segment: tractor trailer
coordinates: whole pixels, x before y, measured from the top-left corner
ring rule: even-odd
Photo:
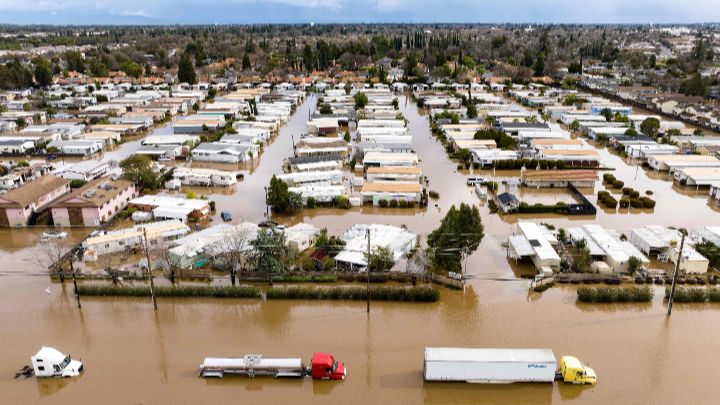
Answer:
[[[336,361],[330,353],[314,353],[310,367],[306,367],[301,358],[266,358],[258,354],[252,354],[239,358],[205,358],[199,369],[199,377],[222,377],[226,374],[241,374],[253,378],[257,376],[271,376],[277,378],[296,378],[308,376],[315,379],[344,380],[347,374],[347,368],[343,363]]]
[[[480,383],[551,382],[561,380],[568,383],[581,384],[595,384],[596,378],[594,370],[583,365],[578,359],[568,356],[562,356],[559,368],[553,350],[545,349],[488,349],[466,348],[425,348],[424,377],[425,381],[450,381]]]

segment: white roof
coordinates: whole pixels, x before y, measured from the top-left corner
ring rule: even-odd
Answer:
[[[548,238],[549,231],[544,231],[545,227],[533,222],[519,222],[518,227],[526,238],[537,256],[543,260],[560,260],[559,256],[551,244],[551,240],[556,241],[553,235],[552,239]]]
[[[525,363],[529,362],[534,363],[557,363],[554,353],[549,349],[500,349],[490,348],[486,349],[466,348],[444,348],[425,348],[425,361],[477,362],[506,363],[518,362]]]
[[[246,237],[245,244],[240,250],[245,250],[250,247],[250,242],[257,238],[258,227],[256,224],[245,222],[237,225],[223,224],[216,225],[191,234],[176,240],[173,244],[177,246],[169,250],[172,254],[180,256],[194,256],[199,253],[206,250],[211,250],[213,254],[224,253],[228,248],[238,248],[229,244],[223,244],[222,241],[228,238],[231,238],[234,232],[246,232]]]
[[[370,234],[371,250],[380,247],[388,248],[393,254],[394,260],[398,260],[405,253],[417,244],[417,235],[405,229],[393,226],[374,224],[369,225],[365,224],[356,224],[340,236],[346,243],[344,249],[335,258],[336,261],[351,263],[363,266],[367,264],[365,256],[367,251],[367,230],[370,229]]]
[[[208,200],[194,199],[189,199],[182,197],[159,195],[146,195],[131,200],[130,204],[153,206],[167,208],[189,208],[192,210],[203,210],[209,206]]]

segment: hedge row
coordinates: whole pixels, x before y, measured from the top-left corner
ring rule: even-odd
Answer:
[[[259,288],[248,286],[241,286],[237,287],[227,286],[156,286],[154,289],[155,295],[159,297],[201,297],[224,298],[260,298],[261,294]],[[143,297],[150,296],[150,292],[148,286],[137,286],[111,285],[78,285],[78,291],[80,295],[89,296],[122,296]]]
[[[439,291],[427,286],[406,287],[396,286],[374,286],[369,288],[357,286],[345,286],[341,287],[318,288],[306,287],[275,287],[268,289],[266,296],[268,300],[294,299],[313,300],[366,300],[369,292],[370,299],[374,301],[396,301],[419,302],[435,302],[439,300]]]
[[[582,286],[577,289],[578,300],[582,302],[593,303],[632,302],[650,302],[653,297],[653,290],[649,287],[588,287]]]
[[[673,300],[674,302],[685,303],[720,302],[720,288],[715,287],[709,288],[704,288],[700,287],[696,288],[690,287],[676,287],[675,294]],[[665,298],[668,299],[670,294],[671,287],[666,287],[665,292]]]
[[[339,281],[337,275],[282,275],[280,276],[273,276],[272,279],[273,282],[285,282],[289,283],[310,282],[330,283]]]
[[[554,205],[547,205],[538,203],[531,205],[523,202],[519,206],[518,213],[553,213],[562,214],[567,212],[567,204],[563,202],[558,202]]]
[[[499,160],[495,162],[495,169],[520,169],[524,166],[528,169],[534,169],[539,165],[541,169],[551,169],[555,168],[558,169],[581,168],[595,167],[596,165],[591,162],[576,162],[572,165],[570,165],[564,161],[558,160],[546,160],[524,159],[517,159],[513,160]]]

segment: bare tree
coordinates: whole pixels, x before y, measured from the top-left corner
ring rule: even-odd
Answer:
[[[228,266],[230,273],[231,282],[233,286],[235,285],[237,272],[244,260],[247,251],[250,247],[250,243],[254,236],[254,232],[250,227],[237,226],[222,236],[224,237],[218,241],[207,249],[207,254],[216,257],[222,257]]]
[[[78,291],[76,275],[74,267],[74,262],[76,258],[74,247],[67,239],[55,239],[46,241],[42,246],[48,265],[50,271],[57,271],[61,282],[64,283],[65,272],[69,271],[72,277],[75,297],[79,309],[81,305]]]
[[[150,254],[152,261],[162,269],[164,273],[168,273],[171,284],[175,285],[177,267],[172,259],[170,252],[171,246],[167,241],[163,241],[151,249]]]

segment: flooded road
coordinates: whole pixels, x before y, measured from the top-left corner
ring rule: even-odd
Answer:
[[[336,402],[346,404],[387,403],[467,404],[632,403],[706,403],[720,393],[720,388],[697,377],[716,373],[713,358],[719,354],[720,312],[716,307],[677,305],[672,319],[667,320],[659,297],[651,304],[620,306],[589,306],[576,304],[573,287],[554,288],[542,294],[528,294],[526,281],[473,280],[465,292],[443,291],[439,304],[374,304],[368,317],[363,303],[266,302],[235,300],[159,300],[159,310],[154,313],[149,299],[84,299],[82,311],[75,308],[68,286],[65,292],[56,284],[46,294],[47,279],[43,277],[14,276],[1,278],[0,301],[4,309],[0,354],[0,403],[84,403],[100,401],[107,404],[239,402],[255,404]],[[511,347],[548,347],[558,356],[572,353],[587,362],[599,373],[599,383],[592,388],[559,384],[477,385],[422,382],[423,348],[428,346]],[[344,382],[231,377],[207,381],[196,376],[197,367],[205,356],[241,356],[248,353],[262,353],[268,356],[302,356],[307,362],[314,351],[329,351],[349,366],[348,378]],[[12,380],[13,372],[29,362],[29,356],[43,344],[51,344],[83,360],[87,370],[75,380]]]
[[[480,205],[486,235],[477,252],[468,259],[469,282],[465,292],[443,290],[439,304],[372,303],[370,316],[365,313],[365,303],[188,299],[159,298],[159,310],[154,312],[149,299],[117,299],[83,298],[83,310],[77,310],[70,289],[47,281],[38,246],[39,230],[0,230],[0,246],[5,264],[0,271],[0,303],[2,310],[0,337],[0,403],[89,403],[127,404],[239,402],[253,404],[333,402],[343,404],[389,403],[406,404],[535,404],[566,403],[598,404],[619,403],[644,404],[711,403],[720,393],[720,387],[701,377],[716,375],[714,357],[720,356],[720,306],[676,304],[671,320],[665,317],[662,288],[657,288],[654,303],[623,305],[586,305],[576,303],[575,286],[560,286],[541,293],[528,293],[528,281],[516,277],[531,273],[527,266],[511,266],[501,247],[518,219],[535,219],[561,226],[596,223],[625,232],[639,225],[656,224],[692,227],[718,223],[718,213],[708,206],[706,194],[673,186],[664,176],[626,165],[619,156],[600,148],[604,165],[616,168],[614,175],[639,191],[652,190],[657,203],[655,210],[612,213],[600,209],[596,217],[506,216],[490,215],[486,205]],[[551,348],[557,356],[573,354],[598,371],[598,386],[581,387],[558,384],[519,385],[424,384],[422,378],[423,349],[428,346]],[[339,234],[355,223],[404,224],[424,237],[435,228],[451,204],[480,202],[440,145],[430,134],[426,117],[419,114],[413,104],[400,101],[401,111],[408,119],[414,147],[421,160],[420,165],[440,197],[423,210],[364,207],[347,210],[324,209],[306,210],[297,216],[273,218],[286,223],[305,221]],[[251,353],[309,359],[314,351],[329,351],[348,366],[348,379],[342,382],[232,378],[206,380],[196,377],[197,368],[205,356],[240,356]],[[315,97],[309,97],[262,155],[255,170],[233,188],[210,194],[220,210],[229,210],[238,220],[261,221],[265,215],[264,188],[273,174],[281,173],[281,161],[292,154],[292,137],[304,132],[308,111],[314,109]],[[86,373],[76,380],[15,380],[11,377],[43,345],[51,345],[84,361]],[[524,190],[528,197],[550,202],[555,197],[543,191]],[[496,171],[497,180],[514,177],[518,173]],[[598,180],[594,190],[586,190],[590,201],[602,186]],[[82,231],[70,235],[82,239]]]

